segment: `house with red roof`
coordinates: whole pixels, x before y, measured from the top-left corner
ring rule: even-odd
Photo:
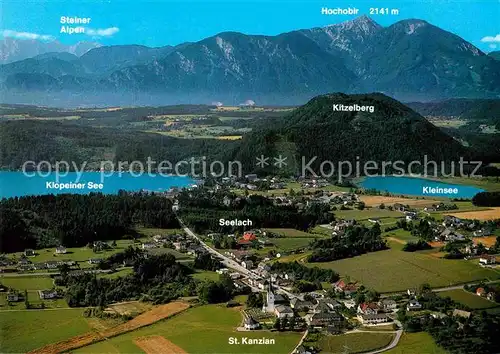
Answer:
[[[481,287],[480,287],[476,289],[476,295],[483,297],[486,296],[486,292],[487,293],[485,289]]]
[[[243,240],[249,241],[253,241],[257,240],[257,239],[256,235],[252,232],[245,232],[243,236]]]
[[[379,312],[380,308],[377,303],[371,302],[369,303],[361,303],[358,305],[357,312],[361,314],[367,315],[371,315],[376,314]]]

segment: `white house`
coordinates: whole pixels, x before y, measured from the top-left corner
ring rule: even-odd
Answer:
[[[385,323],[389,321],[389,319],[387,315],[383,313],[379,314],[358,314],[357,319],[363,324],[374,324]]]
[[[63,246],[59,246],[55,249],[55,253],[58,254],[65,254],[67,253],[67,249]]]
[[[275,315],[279,318],[292,317],[294,313],[292,309],[290,307],[282,305],[279,305],[275,307],[275,312],[274,310]]]
[[[258,329],[260,326],[261,325],[252,318],[253,317],[247,316],[244,321],[244,328],[248,330]]]
[[[415,299],[412,300],[411,299],[407,305],[407,311],[414,311],[422,309],[422,305]]]

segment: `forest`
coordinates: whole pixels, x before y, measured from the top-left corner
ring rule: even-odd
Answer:
[[[98,193],[92,193],[88,195],[69,194],[34,196],[4,199],[0,200],[0,252],[11,252],[22,251],[28,248],[40,248],[58,246],[73,247],[84,246],[98,240],[113,240],[132,237],[136,234],[133,228],[138,225],[146,227],[167,228],[174,228],[179,227],[178,221],[172,211],[172,202],[164,197],[152,194],[120,192],[116,195],[105,195]]]
[[[500,206],[500,192],[480,192],[474,196],[472,200],[473,204],[477,206],[496,207]]]

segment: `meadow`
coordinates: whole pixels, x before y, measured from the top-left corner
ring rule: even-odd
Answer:
[[[134,342],[136,339],[147,336],[162,336],[189,353],[282,353],[291,352],[300,339],[301,333],[281,333],[257,331],[247,332],[238,332],[234,329],[241,323],[241,315],[238,310],[224,307],[223,305],[207,305],[190,309],[173,317],[134,331],[120,335],[98,343],[73,351],[75,353],[109,353],[113,352],[130,353],[138,353],[142,352]],[[272,345],[231,345],[227,343],[232,336],[241,340],[242,337],[255,338],[263,337],[275,339],[276,343]]]
[[[342,276],[349,276],[352,280],[356,280],[368,287],[384,293],[401,291],[418,286],[423,283],[428,283],[433,287],[442,287],[486,279],[491,280],[500,279],[500,272],[495,270],[482,268],[477,263],[461,260],[442,259],[434,256],[428,252],[405,252],[401,250],[402,244],[389,241],[390,249],[366,254],[351,258],[331,262],[319,263],[309,263],[308,265],[336,270]]]
[[[361,333],[352,333],[340,335],[332,335],[324,336],[318,341],[318,345],[321,349],[322,352],[329,353],[361,353],[385,347],[392,341],[394,335],[391,333],[370,333],[365,332]]]
[[[490,301],[485,298],[476,295],[476,294],[460,289],[456,289],[458,290],[454,290],[439,292],[438,294],[443,297],[449,297],[455,301],[464,305],[472,309],[481,309],[492,308],[500,306],[500,304]]]
[[[425,332],[409,333],[404,332],[397,346],[389,351],[385,352],[387,354],[407,354],[414,353],[437,354],[446,354],[447,352],[436,344],[435,343],[431,335]]]
[[[0,342],[0,352],[5,353],[23,353],[45,345],[87,332],[92,329],[85,317],[82,314],[84,309],[68,309],[43,310],[0,311],[0,330],[2,338]]]

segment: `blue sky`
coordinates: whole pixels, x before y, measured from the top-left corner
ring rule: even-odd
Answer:
[[[403,19],[414,18],[422,19],[460,36],[486,52],[500,49],[500,0],[407,0],[335,1],[260,0],[248,1],[234,0],[230,1],[190,0],[143,1],[61,0],[2,0],[1,11],[0,34],[4,36],[50,40],[55,39],[66,44],[72,44],[84,40],[96,41],[105,45],[128,44],[139,44],[151,46],[173,45],[188,41],[196,41],[223,31],[235,31],[251,34],[265,34],[272,35],[296,29],[316,27],[341,22],[357,17],[340,15],[326,16],[321,14],[321,7],[359,8],[359,14],[369,14],[369,7],[399,8],[399,16],[375,15],[371,17],[380,24],[386,26]],[[87,34],[60,34],[60,16],[91,17],[91,23],[87,26]]]

